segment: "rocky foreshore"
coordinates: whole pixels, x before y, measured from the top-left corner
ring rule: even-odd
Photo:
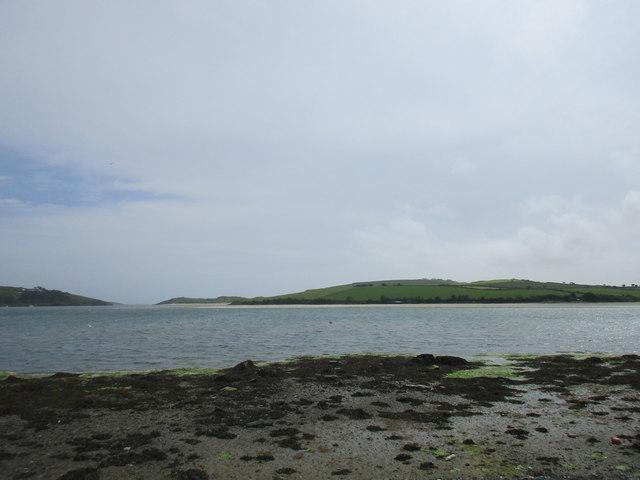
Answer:
[[[35,378],[7,376],[0,382],[0,471],[5,479],[155,479],[193,480],[216,479],[466,479],[487,478],[638,479],[640,475],[640,357],[633,355],[606,357],[545,356],[539,357],[501,357],[499,362],[471,362],[458,357],[425,355],[411,357],[366,355],[299,359],[275,364],[258,364],[248,361],[218,372],[181,370],[105,375],[61,373]]]

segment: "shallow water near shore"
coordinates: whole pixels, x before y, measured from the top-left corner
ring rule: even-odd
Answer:
[[[463,306],[332,307],[268,308],[144,306],[0,308],[0,371],[27,373],[63,371],[116,371],[161,369],[187,366],[200,367],[224,367],[246,360],[279,361],[302,355],[330,355],[367,352],[396,353],[431,353],[470,357],[477,354],[547,354],[573,352],[592,352],[618,354],[640,353],[640,305],[601,305]]]

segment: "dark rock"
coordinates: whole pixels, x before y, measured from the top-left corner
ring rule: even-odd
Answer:
[[[467,365],[470,363],[465,359],[460,357],[452,356],[437,356],[435,359],[437,364],[441,365],[456,366],[460,366]]]
[[[343,415],[355,420],[359,420],[368,419],[372,418],[372,415],[362,409],[359,408],[355,409],[339,409],[336,413]]]
[[[98,469],[94,468],[82,468],[80,469],[76,469],[69,471],[56,479],[58,480],[99,480],[99,474]]]
[[[409,460],[413,458],[411,455],[407,454],[398,454],[395,458],[396,461],[405,461]]]
[[[140,459],[143,461],[159,461],[167,459],[167,454],[161,450],[157,448],[153,448],[144,449],[140,455]]]
[[[273,431],[268,434],[272,437],[277,437],[294,436],[300,432],[301,431],[296,428],[290,427],[291,428],[286,428],[278,429]]]
[[[0,461],[5,460],[7,460],[15,458],[18,455],[15,453],[9,452],[3,451],[5,450],[0,450]]]
[[[76,373],[62,372],[57,372],[50,376],[50,378],[60,378],[77,377],[81,375]]]
[[[559,463],[560,459],[559,457],[540,456],[535,459],[543,463],[554,464],[555,464]]]
[[[371,392],[367,392],[359,391],[354,393],[350,396],[355,397],[370,397],[375,395],[375,393]]]
[[[229,431],[225,428],[211,428],[207,429],[200,429],[196,431],[196,436],[204,436],[217,438],[222,439],[233,439],[237,438],[237,435]]]
[[[435,469],[436,467],[434,463],[432,462],[424,462],[420,464],[419,469],[422,470],[428,470]]]
[[[284,467],[277,470],[276,469],[276,473],[280,474],[289,475],[297,472],[296,471],[296,470],[292,468],[288,467]]]
[[[329,414],[319,417],[320,420],[328,422],[330,421],[334,421],[339,419],[340,418],[334,415],[327,415]]]
[[[405,445],[401,448],[406,451],[417,451],[421,450],[421,445],[416,443],[410,443]]]
[[[273,422],[261,420],[257,420],[257,421],[250,422],[246,424],[247,429],[248,428],[264,428],[273,426]]]
[[[236,379],[228,375],[221,374],[223,375],[221,375],[216,376],[213,380],[214,382],[219,383],[232,383],[237,380]]]
[[[275,460],[274,456],[270,454],[260,454],[256,456],[256,460],[257,460],[260,462],[264,462],[271,461]]]
[[[432,365],[436,363],[436,357],[432,354],[420,354],[410,359],[409,362],[412,363],[420,365]]]
[[[296,437],[288,437],[277,442],[280,447],[284,448],[288,448],[294,450],[301,450],[304,448]]]
[[[189,470],[176,471],[172,473],[171,480],[209,480],[209,476],[204,470],[196,469],[187,469]]]
[[[332,472],[331,471],[331,475],[338,476],[351,474],[351,471],[348,469],[340,469]]]
[[[256,369],[256,366],[254,362],[250,360],[246,360],[236,365],[232,368],[232,370],[237,371],[241,371],[252,370]]]
[[[462,443],[466,445],[475,445],[475,441],[472,439],[469,438],[464,440],[463,441]]]
[[[386,431],[387,430],[383,427],[376,425],[370,425],[365,428],[369,431],[374,432]]]
[[[10,383],[23,383],[27,381],[26,379],[21,378],[11,375],[10,375],[4,379],[5,382]]]
[[[584,361],[586,363],[596,364],[600,364],[604,363],[604,362],[603,358],[599,357],[591,356],[592,357],[585,358]]]

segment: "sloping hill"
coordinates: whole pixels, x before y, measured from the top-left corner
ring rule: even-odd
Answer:
[[[49,290],[42,287],[28,288],[18,287],[0,286],[0,306],[89,306],[112,305],[112,303],[92,298],[72,294],[56,290]]]
[[[464,283],[447,280],[395,280],[364,282],[342,285],[271,297],[258,297],[242,303],[247,304],[386,304],[393,303],[519,303],[542,302],[619,302],[640,301],[640,290],[637,286],[627,287],[581,285],[553,282],[539,282],[527,280],[511,279],[507,280],[495,280]]]
[[[221,296],[214,298],[203,298],[181,297],[175,297],[158,303],[157,305],[184,304],[222,304],[236,302],[240,302],[248,300],[248,299],[244,297],[234,296]]]

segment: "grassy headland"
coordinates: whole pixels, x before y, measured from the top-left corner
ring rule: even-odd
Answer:
[[[241,304],[266,305],[291,304],[386,304],[407,303],[411,304],[466,303],[520,303],[543,302],[633,302],[640,301],[640,289],[637,285],[627,286],[583,285],[572,283],[542,282],[527,280],[508,279],[472,282],[468,283],[434,279],[422,280],[393,280],[355,283],[269,297],[260,297],[234,303]]]
[[[18,287],[0,286],[0,306],[89,306],[112,305],[112,303],[92,298],[77,295],[57,290],[49,290],[42,287],[28,288]]]

